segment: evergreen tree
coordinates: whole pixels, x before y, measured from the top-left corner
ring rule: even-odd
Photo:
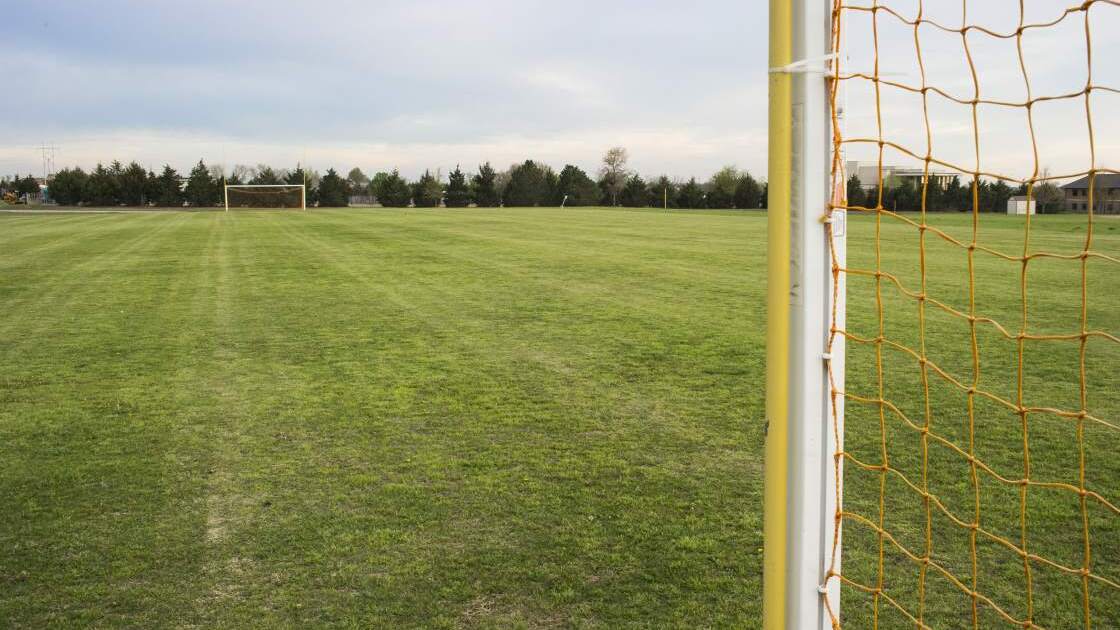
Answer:
[[[650,184],[650,192],[653,206],[661,208],[676,208],[678,191],[677,186],[668,176],[663,175]]]
[[[181,206],[183,202],[183,197],[179,175],[175,169],[165,164],[164,168],[158,178],[158,194],[156,198],[158,205],[168,207],[172,207]]]
[[[349,203],[349,191],[350,185],[348,181],[339,176],[333,168],[329,168],[326,173],[321,179],[317,188],[318,194],[318,203],[320,207],[347,207]]]
[[[294,186],[303,185],[304,187],[305,203],[308,207],[312,207],[320,203],[320,190],[316,183],[318,179],[318,174],[313,171],[305,171],[301,165],[297,165],[296,169],[289,172],[285,175],[281,183]]]
[[[990,212],[1006,212],[1007,205],[1008,201],[1013,194],[1011,187],[1003,180],[995,180],[997,181],[989,186],[989,198],[988,205],[986,209]]]
[[[449,208],[458,207],[467,207],[471,201],[471,193],[470,188],[467,182],[466,175],[462,172],[460,167],[456,164],[456,168],[449,174],[449,178],[446,193],[445,205]]]
[[[501,195],[496,183],[497,173],[487,161],[485,164],[479,166],[479,172],[471,178],[471,193],[477,207],[496,207],[501,205]]]
[[[762,189],[760,203],[760,207],[768,210],[768,182],[763,181],[762,184]]]
[[[865,206],[873,209],[878,207],[879,197],[879,188],[876,186],[866,191],[865,198]]]
[[[118,182],[109,170],[99,163],[86,180],[86,186],[84,197],[91,204],[98,206],[115,206],[118,202]]]
[[[64,169],[56,173],[50,185],[50,195],[59,205],[76,205],[85,200],[84,195],[87,177],[82,168]]]
[[[859,178],[856,174],[852,174],[848,179],[846,183],[846,191],[847,205],[853,207],[860,206],[864,206],[866,199],[862,184]]]
[[[186,200],[194,207],[212,207],[218,203],[218,186],[202,159],[190,172],[185,191]]]
[[[380,173],[373,178],[373,183],[376,187],[373,192],[380,204],[385,207],[407,207],[411,201],[412,191],[410,186],[400,175],[398,170],[394,169],[391,173]]]
[[[29,174],[27,176],[21,179],[16,177],[15,187],[18,195],[37,195],[40,191],[39,183],[33,175]]]
[[[678,193],[678,207],[689,209],[701,209],[705,207],[705,201],[704,192],[701,187],[694,178],[690,178],[690,180],[680,187]]]
[[[424,174],[412,185],[412,193],[413,203],[415,207],[438,207],[442,201],[443,191],[438,175],[433,175],[429,170],[425,170]]]
[[[117,180],[119,188],[119,203],[130,206],[140,206],[146,202],[147,171],[140,164],[133,162],[123,168],[116,162],[112,166],[111,171]]]
[[[619,194],[619,201],[622,206],[627,207],[648,207],[650,199],[649,191],[645,182],[638,174],[634,174],[627,178],[625,185]]]
[[[557,178],[549,167],[538,164],[532,160],[527,160],[511,169],[509,182],[503,195],[504,205],[511,207],[518,206],[531,207],[549,205],[554,199],[557,186]]]
[[[593,206],[599,203],[601,194],[597,184],[582,169],[570,164],[564,167],[558,177],[556,191],[557,203],[563,203],[567,206]]]
[[[761,189],[758,183],[747,171],[741,173],[735,188],[734,199],[734,207],[741,209],[757,209],[760,207]]]

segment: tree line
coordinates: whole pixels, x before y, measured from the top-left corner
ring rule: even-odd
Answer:
[[[253,167],[238,165],[229,172],[200,160],[185,177],[167,164],[158,174],[135,162],[125,165],[116,160],[107,166],[100,164],[88,173],[77,167],[64,169],[55,175],[49,185],[50,198],[62,205],[118,206],[215,207],[223,203],[223,184],[270,184],[305,185],[307,204],[323,207],[344,207],[353,200],[390,207],[459,207],[608,206],[701,209],[759,209],[767,206],[767,184],[732,166],[724,167],[702,182],[693,177],[683,182],[664,175],[647,180],[628,167],[628,153],[620,146],[606,151],[596,177],[569,163],[558,172],[545,163],[528,159],[499,172],[488,161],[469,174],[457,166],[444,178],[440,171],[426,170],[417,180],[409,181],[397,170],[381,171],[368,178],[359,168],[352,168],[344,178],[332,168],[321,174],[298,165],[293,169],[277,169],[264,164]],[[1004,212],[1010,196],[1026,194],[1026,185],[1014,188],[1002,181],[965,183],[954,177],[946,186],[927,186],[924,205],[928,211],[971,211],[974,192],[981,212]],[[848,206],[881,207],[896,211],[921,209],[922,189],[909,181],[885,182],[881,195],[877,186],[866,190],[855,174],[847,180]],[[1034,190],[1040,211],[1061,211],[1062,194],[1053,184],[1045,183]],[[0,180],[0,189],[25,194],[39,191],[34,177],[17,178]]]
[[[973,211],[974,200],[980,212],[1006,212],[1008,200],[1013,196],[1028,194],[1027,185],[1023,184],[1013,188],[1002,180],[990,181],[982,179],[962,183],[958,177],[952,177],[945,186],[931,185],[925,187],[925,207],[927,211]],[[880,191],[878,185],[865,190],[857,175],[851,175],[846,183],[847,206],[875,208],[880,203],[882,208],[893,211],[922,209],[922,188],[911,180],[888,182],[882,188],[880,201]],[[1032,194],[1039,212],[1059,212],[1063,210],[1063,193],[1052,182],[1046,181],[1034,187]]]
[[[115,160],[108,166],[100,164],[87,173],[79,167],[63,169],[54,175],[49,184],[49,198],[62,205],[123,206],[214,207],[223,204],[223,184],[283,184],[294,185],[316,183],[307,187],[307,203],[331,206],[347,206],[350,192],[347,182],[331,168],[323,175],[306,172],[301,166],[291,170],[278,170],[263,165],[257,168],[238,167],[228,174],[218,167],[209,167],[201,159],[185,177],[168,164],[157,174],[135,162],[125,165]]]
[[[223,204],[223,185],[260,184],[305,185],[307,204],[323,207],[344,207],[354,198],[388,207],[609,206],[686,208],[693,209],[758,209],[766,206],[766,184],[755,179],[750,173],[727,166],[702,182],[694,178],[682,182],[663,175],[648,181],[627,167],[627,151],[619,146],[608,151],[596,177],[570,163],[558,172],[540,161],[528,160],[498,171],[488,161],[469,174],[458,165],[444,178],[440,171],[427,170],[415,180],[408,180],[396,169],[367,176],[357,167],[343,177],[332,168],[321,174],[298,166],[290,171],[265,165],[235,167],[229,172],[200,160],[185,176],[166,164],[159,173],[146,169],[137,162],[100,164],[88,172],[78,167],[62,169],[50,180],[49,198],[62,205],[116,206],[213,207]],[[9,180],[0,180],[0,189],[10,188]],[[33,177],[28,177],[28,181],[39,191]]]

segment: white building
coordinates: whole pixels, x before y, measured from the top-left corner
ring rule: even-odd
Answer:
[[[1019,215],[1036,214],[1036,201],[1033,199],[1028,200],[1027,196],[1012,196],[1007,203],[1007,215]]]
[[[960,178],[961,174],[953,171],[934,169],[932,164],[928,175],[922,167],[903,167],[884,164],[881,170],[882,179],[886,184],[887,189],[902,185],[909,185],[916,189],[920,189],[927,178],[931,185],[936,185],[943,189],[947,187],[954,178]],[[845,163],[845,170],[848,177],[854,175],[859,179],[861,186],[865,192],[878,187],[880,179],[880,169],[877,162],[851,160]]]

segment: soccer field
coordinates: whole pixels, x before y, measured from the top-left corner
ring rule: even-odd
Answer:
[[[345,211],[0,215],[0,547],[0,617],[8,626],[385,627],[757,627],[761,616],[761,521],[766,263],[765,214],[586,209],[377,210]],[[1028,276],[1032,330],[1075,332],[1080,328],[1080,260],[1035,259]],[[1032,490],[1027,506],[1032,553],[1080,568],[1083,554],[1082,512],[1066,494]],[[1062,408],[1078,407],[1077,343],[1039,342],[1026,349],[1025,397]],[[1039,415],[1031,424],[1032,476],[1078,484],[1076,421]],[[1019,264],[977,253],[977,307],[1017,333],[1021,317]],[[1023,468],[1021,419],[994,407],[978,410],[976,455],[1017,479]],[[1033,607],[1039,625],[1061,628],[1080,619],[1082,580],[1035,565]],[[1120,419],[1120,348],[1096,337],[1087,343],[1088,402],[1094,417]],[[1019,615],[1025,608],[1023,562],[987,542],[981,552],[979,590]],[[1120,484],[1118,433],[1086,422],[1086,485],[1116,502]],[[971,380],[969,329],[948,316],[930,315],[925,326],[931,360]],[[967,307],[965,251],[929,241],[930,294]],[[1117,334],[1120,280],[1114,263],[1091,260],[1088,325]],[[968,468],[946,451],[929,454],[929,489],[971,518],[973,494]],[[887,481],[888,530],[919,553],[925,543],[921,500],[895,480]],[[1097,507],[1090,515],[1093,572],[1120,582],[1120,517]],[[917,231],[884,218],[882,262],[910,287],[918,283]],[[1015,396],[1017,346],[986,332],[980,338],[984,386]],[[981,489],[984,521],[1017,543],[1021,537],[1019,491],[985,479]],[[1079,253],[1085,240],[1085,216],[1035,217],[1031,249]],[[881,443],[878,410],[849,402],[848,446],[855,458],[877,464]],[[849,524],[845,530],[845,574],[875,583],[879,541],[872,530]],[[917,367],[894,355],[884,358],[889,397],[920,419],[924,405]],[[968,621],[970,603],[949,582],[930,578],[925,611],[935,628]],[[918,344],[915,303],[884,284],[887,335],[912,347]],[[932,544],[939,558],[971,585],[966,532],[941,518]],[[920,480],[919,435],[888,416],[892,466]],[[886,588],[900,603],[914,606],[917,565],[886,545]],[[985,216],[981,228],[983,244],[1019,255],[1023,248],[1023,217]],[[963,394],[934,386],[938,433],[967,442]],[[849,468],[845,497],[850,509],[878,518],[879,473]],[[875,337],[874,282],[851,280],[849,328]],[[872,347],[849,344],[849,391],[869,393],[877,386]],[[849,247],[851,265],[874,268],[873,219],[852,220]],[[1094,622],[1120,625],[1120,593],[1093,583]],[[870,626],[871,597],[847,588],[843,611],[852,628]],[[1120,221],[1097,220],[1093,249],[1116,256],[1120,249]],[[971,233],[970,215],[939,215],[930,220],[964,240]],[[883,606],[881,627],[904,627],[904,619]]]

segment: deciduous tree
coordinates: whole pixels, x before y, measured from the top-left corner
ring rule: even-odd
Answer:
[[[604,191],[609,195],[611,205],[618,205],[618,197],[625,185],[629,173],[627,169],[628,153],[624,147],[617,146],[609,149],[603,157],[600,175]]]
[[[732,166],[725,166],[713,175],[707,184],[707,207],[712,208],[726,209],[734,207],[735,194],[739,179],[739,174],[736,168]]]
[[[360,168],[354,167],[349,172],[346,179],[348,185],[350,189],[350,194],[355,195],[361,195],[366,194],[367,189],[370,182],[369,178],[364,174]]]

